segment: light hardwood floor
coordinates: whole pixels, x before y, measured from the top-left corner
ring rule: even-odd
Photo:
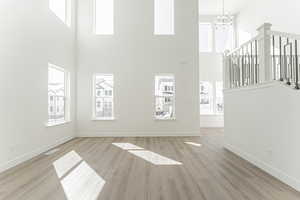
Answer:
[[[41,155],[0,175],[0,200],[93,200],[97,199],[104,200],[300,200],[300,194],[294,190],[235,155],[222,148],[223,134],[221,129],[204,129],[202,137],[128,138],[83,138],[75,139],[59,147],[61,150],[51,155]]]

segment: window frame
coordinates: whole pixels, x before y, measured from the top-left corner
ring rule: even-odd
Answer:
[[[114,95],[115,91],[114,74],[110,73],[95,73],[94,75],[93,73],[93,78],[92,85],[93,83],[92,90],[92,121],[114,121],[116,119],[115,116],[115,97],[114,99],[115,93]],[[96,77],[98,76],[112,76],[113,84],[112,97],[112,117],[97,117],[96,114]]]
[[[93,0],[93,33],[98,36],[113,36],[115,33],[115,16],[114,12],[115,4],[115,0],[111,0],[113,5],[112,22],[112,31],[109,33],[98,33],[97,30],[97,1],[99,0]]]
[[[171,24],[169,24],[172,30],[171,30],[167,32],[161,32],[159,31],[160,29],[156,22],[158,21],[157,17],[159,17],[155,14],[160,14],[162,13],[157,12],[156,7],[157,9],[157,2],[161,1],[159,0],[154,0],[154,9],[153,18],[154,16],[153,23],[154,21],[153,28],[154,28],[153,33],[156,36],[171,36],[175,35],[175,4],[176,4],[175,0],[168,0],[172,2],[171,3],[172,8],[169,9],[171,9],[170,14],[172,15],[170,20]]]
[[[157,121],[175,121],[176,119],[176,81],[175,74],[169,73],[165,73],[167,74],[156,74],[154,77],[154,120]],[[160,97],[156,95],[156,78],[159,77],[167,77],[165,76],[169,76],[173,78],[174,80],[174,89],[173,100],[174,98],[173,103],[173,116],[174,117],[165,119],[157,118],[156,113],[156,101],[157,97]]]
[[[48,72],[48,76],[47,89],[48,93],[47,97],[48,101],[47,103],[48,117],[46,124],[47,127],[55,126],[71,122],[70,106],[71,102],[70,91],[70,72],[64,68],[51,63],[48,63],[48,69],[47,67]],[[50,68],[54,69],[63,73],[64,73],[64,119],[60,120],[50,120],[49,115],[49,70]]]

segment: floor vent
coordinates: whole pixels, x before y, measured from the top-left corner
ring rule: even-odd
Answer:
[[[48,156],[53,154],[61,150],[58,148],[57,149],[53,149],[45,153],[44,154]]]

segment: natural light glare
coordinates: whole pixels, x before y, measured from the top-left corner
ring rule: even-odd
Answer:
[[[199,51],[202,52],[212,52],[212,38],[213,32],[212,25],[209,23],[200,23],[199,26]]]
[[[143,148],[130,143],[111,143],[114,145],[124,150],[143,150]]]
[[[70,26],[70,22],[71,8],[71,0],[49,0],[49,7],[52,12],[62,21],[69,26]]]
[[[192,145],[197,147],[201,147],[202,145],[202,144],[191,142],[184,142],[187,144]]]
[[[79,163],[83,159],[74,151],[72,151],[68,153],[54,162],[53,164],[58,177],[61,178],[69,171]]]
[[[150,151],[144,150],[133,150],[131,151],[127,151],[130,153],[151,163],[155,165],[182,165],[182,163],[171,159],[158,154]]]
[[[114,33],[114,0],[95,0],[95,33],[98,34],[109,35],[113,35]]]
[[[94,200],[98,199],[98,197],[102,189],[105,184],[105,180],[100,177],[87,163],[83,161],[80,165],[64,178],[61,182],[67,198],[69,199],[67,200]]]
[[[174,33],[174,0],[155,0],[155,11],[154,15],[155,19],[154,18],[155,26],[154,34],[159,35],[173,35]]]

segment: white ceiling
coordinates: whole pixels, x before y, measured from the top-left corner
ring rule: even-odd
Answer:
[[[222,0],[199,0],[199,14],[202,15],[215,15],[222,14]],[[225,0],[225,11],[230,13],[231,14],[237,14],[243,6],[245,6],[247,1],[249,2],[249,0],[229,0]]]

